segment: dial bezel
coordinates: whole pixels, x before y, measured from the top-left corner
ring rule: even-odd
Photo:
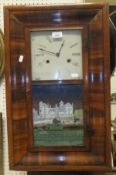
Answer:
[[[26,27],[25,31],[26,45],[28,46],[29,50],[26,50],[26,56],[27,54],[29,59],[30,65],[29,69],[31,70],[31,74],[29,70],[28,74],[29,74],[31,78],[30,81],[33,81],[33,83],[47,84],[49,83],[50,84],[55,83],[53,84],[57,84],[66,83],[64,84],[70,83],[74,83],[74,84],[76,83],[83,82],[83,80],[84,80],[86,76],[87,78],[87,73],[88,69],[86,68],[88,64],[86,59],[88,56],[84,51],[88,41],[89,41],[87,34],[87,30],[89,30],[83,26],[78,26],[74,27],[70,27],[52,28],[54,27],[50,28],[51,27],[44,29],[46,28],[37,28],[35,29],[31,28],[27,29]],[[32,32],[36,32],[53,31],[63,31],[65,30],[79,30],[81,31],[82,47],[82,71],[83,77],[79,79],[80,78],[76,79],[66,79],[60,80],[62,79],[58,80],[33,80],[32,75],[32,68],[31,47],[31,40],[30,42],[31,34]],[[83,65],[85,64],[86,66]],[[85,41],[86,39],[86,43]]]

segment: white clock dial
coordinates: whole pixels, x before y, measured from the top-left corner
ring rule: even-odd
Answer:
[[[75,29],[71,29],[73,30],[53,31],[43,31],[31,32],[31,52],[32,72],[32,80],[74,80],[81,79],[83,78],[82,67],[82,41],[81,30]]]

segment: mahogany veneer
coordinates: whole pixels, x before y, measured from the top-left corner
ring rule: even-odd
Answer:
[[[110,100],[109,81],[110,77],[109,60],[109,29],[108,6],[103,4],[81,4],[75,5],[38,6],[39,7],[31,6],[9,6],[4,8],[5,26],[5,57],[6,87],[7,111],[7,118],[9,151],[10,169],[16,170],[37,171],[110,171],[111,165],[110,120]],[[31,30],[38,30],[42,29],[47,30],[52,29],[73,28],[82,26],[85,31],[84,48],[83,55],[86,60],[84,63],[85,75],[84,73],[83,84],[85,90],[84,94],[86,97],[84,103],[84,108],[86,121],[85,126],[85,139],[87,144],[85,144],[83,149],[80,148],[76,149],[72,146],[69,150],[66,146],[63,150],[55,148],[48,149],[48,148],[41,149],[33,147],[33,141],[32,110],[32,103],[31,99],[32,91],[30,72],[29,40],[28,35]],[[63,21],[57,22],[53,22],[53,14],[57,12],[60,13]],[[24,55],[24,59],[22,63],[20,63],[19,58],[20,55]]]

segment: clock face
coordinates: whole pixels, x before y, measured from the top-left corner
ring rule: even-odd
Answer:
[[[73,30],[53,31],[37,31],[31,32],[31,52],[32,72],[32,80],[75,80],[82,79],[83,75],[82,70],[82,39],[81,30],[77,29],[71,29]]]

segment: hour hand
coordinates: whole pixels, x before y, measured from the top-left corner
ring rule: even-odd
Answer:
[[[48,50],[41,48],[37,48],[43,52],[44,52],[48,54],[55,55],[56,57],[56,53],[52,52],[53,51],[48,51]]]

